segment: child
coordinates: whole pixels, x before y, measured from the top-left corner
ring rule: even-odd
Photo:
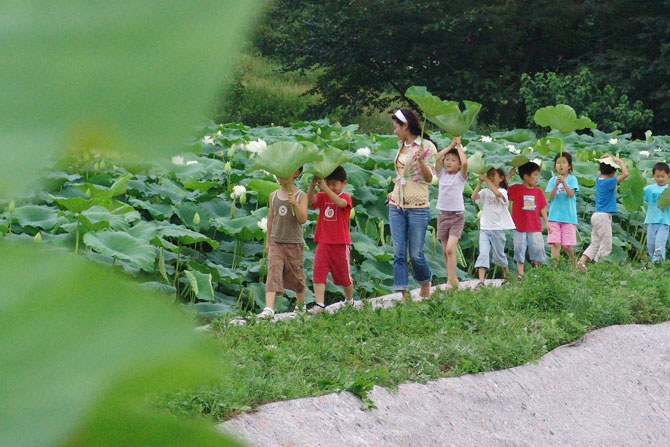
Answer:
[[[462,148],[460,138],[455,137],[448,147],[438,153],[435,170],[439,181],[439,191],[437,203],[438,216],[437,227],[437,238],[440,240],[448,274],[446,289],[458,289],[458,281],[456,268],[457,262],[455,251],[464,227],[464,207],[463,192],[465,183],[467,179],[467,159]]]
[[[591,233],[591,243],[584,252],[578,261],[577,265],[584,271],[586,270],[585,261],[592,260],[597,262],[611,253],[612,247],[612,230],[611,226],[612,214],[617,212],[617,205],[615,196],[617,183],[625,179],[628,175],[628,171],[626,165],[620,159],[609,154],[605,154],[600,159],[599,173],[596,178],[595,185],[596,190],[595,201],[595,210],[591,217],[592,232]],[[602,161],[609,158],[620,166],[622,171],[619,176],[615,176],[616,168]]]
[[[666,245],[670,228],[670,207],[665,208],[662,212],[657,205],[657,199],[666,188],[668,188],[667,182],[670,171],[670,167],[665,162],[660,162],[655,164],[652,170],[652,175],[656,183],[645,187],[643,195],[644,200],[648,203],[648,207],[644,224],[647,225],[647,245],[649,257],[652,263],[655,263],[665,259],[666,249]]]
[[[295,180],[302,171],[302,167],[297,170],[287,179],[277,178],[282,188],[272,193],[269,198],[269,205],[267,227],[268,236],[266,240],[265,249],[267,256],[267,274],[265,296],[265,307],[258,317],[271,318],[274,314],[274,307],[275,297],[277,293],[281,294],[287,288],[296,292],[298,306],[304,305],[305,287],[305,276],[303,266],[303,250],[304,244],[302,224],[307,220],[307,196],[296,187]]]
[[[554,159],[554,167],[558,175],[551,178],[545,190],[549,195],[550,206],[548,218],[551,230],[548,234],[547,243],[552,244],[551,255],[552,259],[559,260],[561,247],[567,254],[571,262],[574,262],[574,247],[577,243],[576,236],[577,215],[576,206],[576,196],[579,192],[579,186],[577,178],[571,174],[572,170],[572,155],[567,152],[557,153]]]
[[[484,284],[486,271],[490,266],[489,254],[492,250],[494,264],[502,267],[504,279],[506,280],[509,272],[507,259],[504,252],[506,239],[505,230],[516,229],[509,211],[508,204],[507,183],[503,169],[490,168],[485,176],[480,174],[478,183],[471,196],[472,200],[479,204],[481,208],[479,245],[479,254],[474,267],[478,270],[479,282],[475,288],[481,288]],[[488,185],[488,189],[480,190],[484,182]]]
[[[350,272],[350,249],[351,241],[349,231],[349,219],[352,206],[352,200],[350,195],[342,191],[347,183],[347,174],[343,167],[339,166],[326,179],[313,178],[307,194],[308,202],[312,207],[320,209],[313,241],[318,243],[314,256],[313,280],[316,303],[311,312],[320,313],[325,307],[325,293],[327,276],[330,271],[333,283],[343,287],[346,303],[353,303],[353,284]],[[315,185],[318,185],[321,192],[315,193]]]
[[[542,224],[540,217],[544,220],[547,232],[551,233],[547,215],[547,203],[543,191],[537,187],[540,171],[540,167],[535,162],[527,162],[518,168],[519,174],[522,180],[522,184],[511,185],[508,190],[508,198],[513,204],[511,215],[516,228],[514,232],[514,255],[519,279],[523,279],[526,249],[528,249],[530,260],[536,267],[541,265],[545,260],[546,256],[542,234]],[[510,176],[514,175],[516,170],[514,167],[510,172]]]

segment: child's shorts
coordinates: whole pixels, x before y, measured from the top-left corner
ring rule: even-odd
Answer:
[[[447,241],[450,236],[452,236],[460,239],[464,228],[464,211],[439,211],[437,225],[437,232],[436,237],[441,241]]]
[[[315,251],[313,270],[313,283],[326,283],[329,271],[332,276],[333,284],[345,287],[351,285],[352,281],[350,269],[350,245],[344,244],[332,244],[319,242]]]
[[[525,259],[526,249],[528,249],[529,257],[531,261],[540,262],[544,262],[546,258],[545,246],[542,234],[541,232],[525,232],[514,230],[513,234],[514,250],[514,261],[521,263],[525,263]]]
[[[268,246],[267,265],[266,292],[284,293],[284,288],[298,292],[304,292],[306,284],[303,262],[304,243],[277,243],[269,236]]]
[[[576,225],[571,223],[549,221],[549,225],[551,230],[547,237],[547,244],[554,244],[559,243],[563,246],[577,246],[576,233]]]
[[[508,263],[504,251],[506,239],[505,230],[480,230],[479,243],[479,254],[475,264],[475,268],[478,268],[482,267],[488,269],[490,268],[490,255],[492,255],[493,264],[503,267],[507,267]]]

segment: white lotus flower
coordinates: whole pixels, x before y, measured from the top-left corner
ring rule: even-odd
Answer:
[[[371,150],[367,147],[361,147],[363,148],[359,148],[356,152],[356,155],[364,157],[369,157],[371,154]]]
[[[654,152],[660,152],[663,150],[659,147],[658,147],[654,149]]]
[[[205,144],[212,145],[216,144],[215,143],[215,141],[212,136],[207,135],[203,137],[201,141]]]
[[[532,160],[531,161],[539,166],[541,166],[542,162],[543,161],[539,158],[536,158]]]
[[[194,215],[193,220],[193,224],[196,225],[196,226],[200,224],[201,220],[199,213],[196,212]]]
[[[237,185],[233,187],[233,191],[231,194],[231,198],[235,199],[241,196],[246,193],[246,188],[242,185]]]
[[[509,152],[510,152],[514,154],[520,154],[521,152],[521,150],[516,148],[514,145],[510,144],[506,146]]]
[[[481,136],[480,141],[488,143],[492,142],[492,137],[488,136]]]
[[[221,130],[219,130],[216,132],[216,136],[217,135],[221,136],[222,134]]]
[[[173,156],[171,159],[172,163],[175,165],[184,165],[184,158],[181,156]]]
[[[194,160],[190,160],[186,162],[186,165],[189,165],[198,164],[198,161]]]
[[[258,226],[264,233],[267,232],[267,217],[264,217],[260,220],[259,220],[257,224]]]
[[[615,145],[618,144],[618,139],[616,138],[612,138],[609,140],[609,144]]]
[[[643,156],[649,157],[650,154],[649,151],[639,151],[639,154]]]
[[[267,144],[264,140],[259,138],[257,141],[251,141],[244,146],[244,149],[249,152],[254,153],[261,153],[267,148]]]

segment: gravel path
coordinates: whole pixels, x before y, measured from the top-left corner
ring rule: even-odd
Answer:
[[[219,425],[220,429],[236,434],[250,446],[277,447],[327,446],[368,447],[415,446],[502,446],[506,447],[547,446],[670,446],[670,321],[652,326],[634,325],[609,327],[590,333],[577,343],[560,347],[545,355],[535,364],[528,364],[507,370],[435,380],[426,384],[404,384],[393,392],[377,386],[368,395],[379,409],[363,412],[361,400],[349,392],[268,404]]]

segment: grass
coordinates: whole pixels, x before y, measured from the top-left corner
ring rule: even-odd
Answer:
[[[498,288],[485,288],[479,291],[437,292],[428,300],[418,303],[401,303],[389,309],[344,309],[334,314],[323,314],[313,317],[300,316],[292,320],[274,323],[257,321],[247,326],[233,326],[223,319],[213,323],[213,335],[219,343],[223,362],[228,370],[227,380],[206,389],[195,389],[160,397],[159,404],[179,414],[199,414],[221,421],[263,403],[349,390],[359,395],[367,408],[375,405],[367,399],[366,392],[375,384],[391,388],[405,382],[424,382],[436,378],[508,368],[535,360],[557,346],[576,340],[591,330],[615,324],[662,322],[670,319],[670,263],[644,270],[628,265],[603,263],[592,265],[587,274],[565,266],[531,269],[524,280]]]

